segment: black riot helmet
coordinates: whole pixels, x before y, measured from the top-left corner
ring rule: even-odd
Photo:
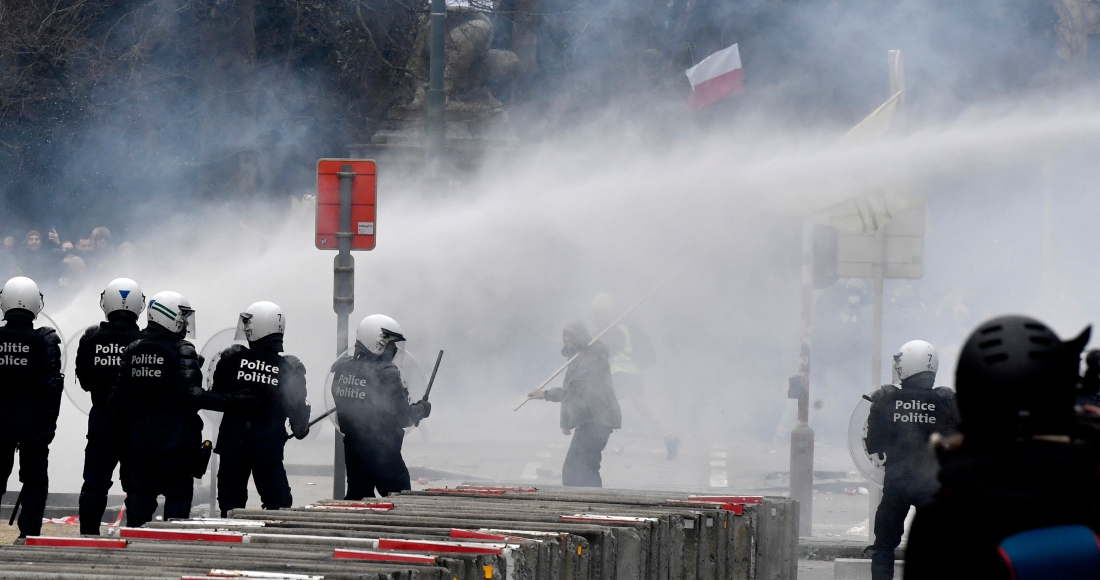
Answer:
[[[1072,428],[1081,351],[1089,340],[1092,327],[1088,327],[1077,337],[1065,343],[1048,327],[1040,321],[1020,315],[1008,315],[994,318],[980,325],[971,333],[960,352],[956,373],[957,398],[961,422],[960,428],[969,443],[999,443],[1035,435],[1055,435],[1068,434]]]

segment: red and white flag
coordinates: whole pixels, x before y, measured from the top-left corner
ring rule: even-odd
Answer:
[[[740,93],[744,92],[743,73],[738,44],[734,45],[712,54],[695,66],[687,70],[686,74],[692,86],[692,92],[689,98],[689,104],[693,110],[699,110],[715,102]]]

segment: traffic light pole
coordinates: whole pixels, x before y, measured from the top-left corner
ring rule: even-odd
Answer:
[[[342,356],[348,348],[349,340],[349,319],[354,306],[354,259],[351,254],[351,245],[354,234],[351,228],[351,209],[353,182],[356,174],[350,165],[342,165],[338,175],[340,183],[339,228],[335,235],[338,241],[339,252],[334,260],[334,279],[333,308],[337,315],[336,357]],[[335,440],[333,482],[333,499],[344,499],[345,493],[346,473],[344,459],[344,442],[341,434],[337,431]]]

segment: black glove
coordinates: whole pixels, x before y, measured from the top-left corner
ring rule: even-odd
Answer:
[[[309,434],[310,428],[308,424],[301,427],[302,428],[297,428],[292,425],[292,429],[293,437],[299,440],[303,439]]]
[[[431,404],[427,401],[421,401],[411,405],[411,409],[414,420],[414,424],[418,424],[422,420],[430,415],[431,409]]]

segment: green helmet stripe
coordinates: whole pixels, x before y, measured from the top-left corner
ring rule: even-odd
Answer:
[[[177,313],[157,302],[153,302],[150,306],[150,308],[156,310],[161,313],[169,317],[173,320],[175,320],[177,316]]]

